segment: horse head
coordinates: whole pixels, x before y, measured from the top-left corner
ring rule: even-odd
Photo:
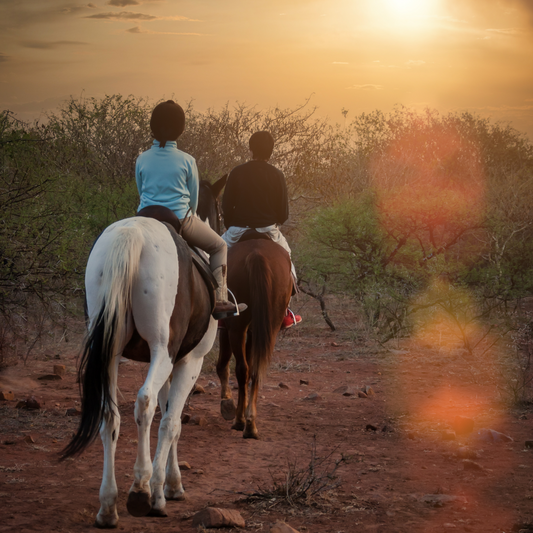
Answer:
[[[206,180],[200,181],[199,198],[197,212],[198,216],[204,221],[209,224],[210,227],[219,234],[221,233],[222,225],[222,215],[219,198],[227,180],[228,174],[225,174],[224,176],[212,184]]]

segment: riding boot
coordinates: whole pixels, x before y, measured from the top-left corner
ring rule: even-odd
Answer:
[[[215,319],[219,320],[233,316],[235,316],[247,309],[247,305],[242,303],[238,305],[238,309],[233,303],[228,301],[227,279],[226,270],[227,269],[226,264],[214,269],[213,274],[217,282],[218,286],[216,290],[216,302],[214,310],[212,314]]]

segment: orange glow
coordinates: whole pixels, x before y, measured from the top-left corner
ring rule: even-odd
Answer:
[[[384,154],[374,159],[371,166],[373,181],[379,195],[379,209],[382,223],[387,232],[397,238],[405,236],[413,241],[418,250],[419,260],[445,252],[449,248],[462,257],[478,258],[479,252],[479,241],[470,238],[467,245],[456,244],[481,223],[485,209],[485,182],[478,146],[474,140],[461,136],[455,129],[453,124],[446,126],[432,123],[432,116],[426,120],[413,119],[406,132],[399,135],[390,145]]]
[[[428,398],[426,402],[420,405],[417,414],[421,418],[434,420],[435,425],[439,424],[442,426],[452,427],[454,421],[457,416],[469,417],[478,420],[486,414],[490,408],[488,404],[475,393],[468,390],[455,388],[449,384],[439,389],[433,391],[432,398]]]

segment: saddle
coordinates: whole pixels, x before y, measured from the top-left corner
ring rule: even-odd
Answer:
[[[158,206],[154,205],[143,208],[135,215],[144,217],[153,218],[163,223],[169,231],[177,247],[179,246],[179,240],[186,241],[180,236],[181,226],[180,219],[169,209],[163,206]],[[218,287],[218,284],[210,268],[208,255],[202,250],[187,243],[193,263],[207,287],[209,292],[212,310],[215,306],[215,292]]]

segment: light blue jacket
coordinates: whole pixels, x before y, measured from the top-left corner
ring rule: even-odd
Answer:
[[[138,156],[136,163],[136,182],[140,197],[139,210],[145,207],[153,205],[162,205],[173,211],[182,220],[187,214],[191,215],[196,213],[198,202],[199,181],[196,161],[192,156],[178,149],[175,141],[167,141],[165,148],[160,148],[159,141],[154,140],[152,147]]]

